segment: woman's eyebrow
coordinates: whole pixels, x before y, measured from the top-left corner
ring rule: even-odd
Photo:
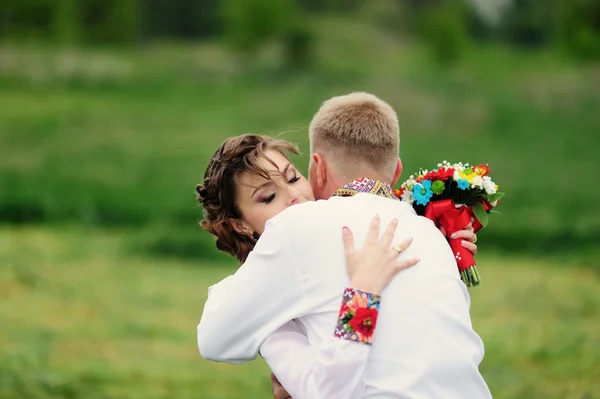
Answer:
[[[260,190],[272,184],[272,182],[271,181],[267,181],[256,188],[253,192],[251,196],[252,199],[256,193]]]
[[[259,190],[264,188],[272,184],[272,182],[271,181],[267,181],[256,188],[253,192],[251,196],[252,199],[254,196]],[[287,164],[283,169],[281,172],[282,175],[285,175],[290,167],[291,167],[291,163],[287,163]]]

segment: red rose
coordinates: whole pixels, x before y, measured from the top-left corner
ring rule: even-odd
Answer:
[[[355,315],[349,322],[350,325],[355,332],[360,336],[365,339],[370,339],[376,326],[377,319],[378,315],[378,310],[374,308],[369,309],[365,308],[361,308],[357,310]]]

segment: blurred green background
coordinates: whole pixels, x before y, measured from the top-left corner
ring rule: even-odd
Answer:
[[[241,366],[205,362],[197,352],[194,329],[201,315],[207,287],[236,270],[236,261],[216,251],[211,237],[197,226],[202,216],[193,194],[211,154],[226,137],[248,132],[280,135],[308,151],[307,126],[323,100],[358,90],[372,92],[390,103],[399,114],[405,175],[443,160],[490,164],[493,178],[507,194],[487,229],[480,234],[478,262],[484,283],[471,291],[473,323],[487,345],[482,370],[495,398],[597,398],[600,391],[600,262],[599,186],[594,185],[600,142],[600,1],[592,0],[220,0],[2,0],[0,10],[0,398],[270,398],[269,371],[262,360]],[[307,152],[293,160],[306,172]]]

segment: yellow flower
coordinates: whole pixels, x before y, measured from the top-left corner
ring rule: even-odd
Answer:
[[[462,178],[466,179],[469,183],[469,184],[473,184],[474,178],[479,175],[475,173],[475,171],[470,167],[466,168],[465,168],[463,172],[461,172]]]
[[[459,171],[458,174],[459,179],[463,179],[468,181],[470,183],[468,184],[473,184],[473,180],[475,176],[477,176],[476,174],[472,173],[464,173],[463,171]],[[469,171],[471,170],[469,169],[468,169]]]

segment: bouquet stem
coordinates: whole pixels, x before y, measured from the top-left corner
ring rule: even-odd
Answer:
[[[474,265],[470,267],[461,271],[460,273],[462,281],[468,286],[466,287],[473,287],[479,285],[481,280],[477,269],[476,265]]]

